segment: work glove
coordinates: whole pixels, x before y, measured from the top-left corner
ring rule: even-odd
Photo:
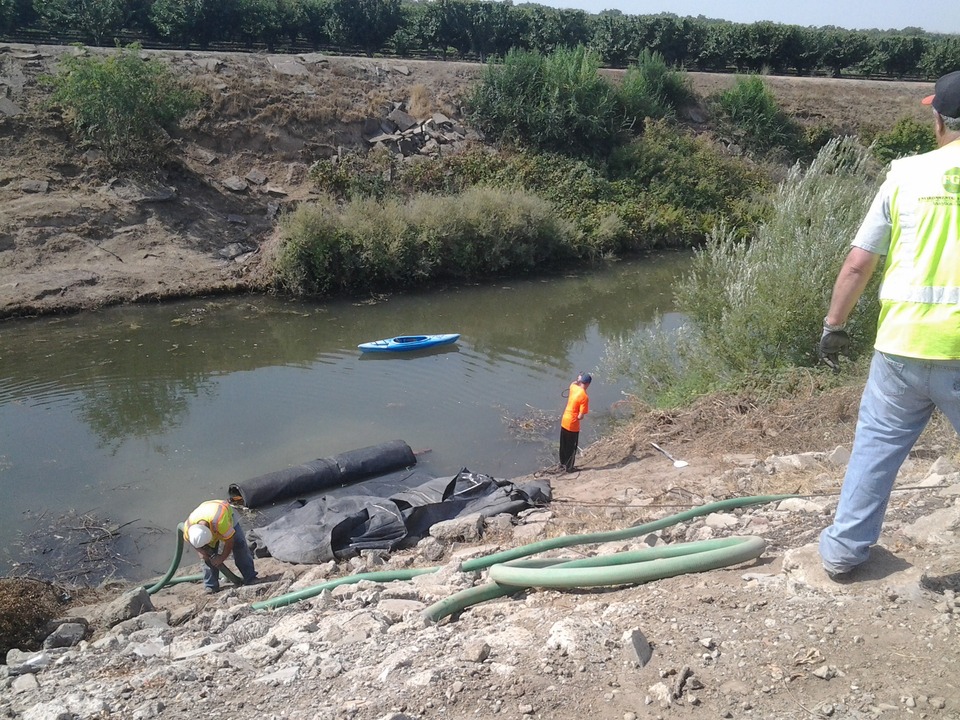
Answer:
[[[850,343],[850,339],[848,333],[842,329],[829,329],[824,327],[823,332],[818,347],[818,353],[821,360],[836,373],[840,373],[839,354],[847,349]]]

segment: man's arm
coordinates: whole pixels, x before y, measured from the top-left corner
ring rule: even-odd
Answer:
[[[825,324],[842,327],[845,323],[877,267],[882,256],[854,246],[847,256],[835,282],[829,307],[825,320]]]
[[[213,556],[211,551],[205,547],[195,548],[195,549],[202,562],[209,562]]]
[[[235,537],[235,533],[222,541],[223,547],[220,554],[211,558],[210,563],[215,567],[220,567],[231,554],[233,549]]]

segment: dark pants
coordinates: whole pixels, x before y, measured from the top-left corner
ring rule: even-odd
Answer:
[[[568,473],[575,470],[575,462],[578,445],[579,433],[567,430],[561,427],[559,453],[560,463]]]

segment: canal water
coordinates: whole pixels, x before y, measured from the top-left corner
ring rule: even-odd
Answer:
[[[671,315],[672,283],[683,271],[690,256],[669,254],[613,264],[586,274],[512,281],[361,301],[310,303],[255,296],[198,299],[159,305],[126,306],[72,316],[0,323],[0,572],[31,573],[44,558],[43,536],[86,518],[84,526],[124,527],[123,557],[115,558],[124,577],[149,578],[165,570],[173,551],[172,529],[201,500],[225,496],[228,484],[323,457],[400,438],[420,452],[418,469],[434,476],[453,476],[463,467],[500,478],[514,478],[555,464],[563,393],[580,370],[592,371],[591,413],[581,433],[581,448],[596,440],[626,386],[604,379],[600,366],[608,343],[648,326],[657,314]],[[361,354],[357,344],[400,334],[461,333],[457,345],[409,354]]]

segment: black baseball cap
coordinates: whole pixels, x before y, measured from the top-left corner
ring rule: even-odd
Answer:
[[[950,118],[960,118],[960,71],[956,71],[943,76],[936,81],[934,94],[922,99],[922,104],[931,105],[942,116]]]

